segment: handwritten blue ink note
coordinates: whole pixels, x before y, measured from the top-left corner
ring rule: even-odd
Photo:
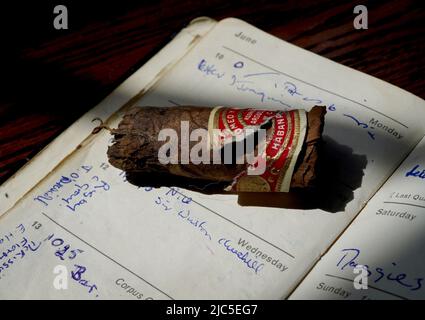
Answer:
[[[421,179],[425,179],[425,169],[421,169],[420,164],[416,165],[405,174],[406,177],[415,177]]]
[[[403,271],[396,271],[399,265],[395,262],[392,262],[390,266],[371,266],[359,262],[361,250],[357,248],[347,248],[341,250],[342,256],[336,265],[340,269],[338,270],[344,271],[347,267],[352,269],[361,264],[365,267],[368,273],[368,277],[374,282],[372,283],[388,282],[395,283],[412,291],[421,290],[424,279],[423,277],[409,276]]]
[[[218,241],[219,244],[223,246],[226,250],[234,255],[245,265],[250,269],[254,270],[254,271],[257,275],[263,268],[265,263],[261,263],[250,256],[248,251],[244,250],[240,250],[236,248],[231,244],[231,240],[224,238],[220,238]]]
[[[66,175],[62,175],[48,190],[41,194],[35,196],[33,200],[44,205],[46,207],[53,203],[59,206],[63,206],[71,212],[76,212],[81,207],[90,202],[97,194],[109,191],[111,187],[109,183],[102,179],[98,174],[93,171],[94,167],[91,165],[81,165],[80,167]],[[103,162],[100,166],[101,169],[106,170],[107,168]]]
[[[293,103],[288,97],[297,98],[300,103],[308,103],[309,106],[322,105],[326,106],[328,111],[333,112],[338,111],[334,101],[328,101],[321,97],[305,94],[298,86],[293,79],[289,79],[282,74],[277,72],[244,72],[245,63],[241,60],[237,61],[233,64],[234,73],[227,73],[219,70],[219,67],[214,64],[210,63],[205,59],[201,59],[196,68],[205,75],[203,76],[211,77],[217,80],[225,82],[230,87],[239,92],[250,95],[269,108],[271,103],[275,103],[287,110],[295,108],[299,105]],[[376,135],[375,128],[359,120],[359,117],[352,114],[345,113],[341,113],[341,116],[351,119],[353,124],[357,127],[364,129],[367,136],[372,141],[376,140]],[[271,87],[264,84],[272,82]]]

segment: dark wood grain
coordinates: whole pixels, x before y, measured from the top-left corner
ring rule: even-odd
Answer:
[[[369,9],[369,30],[355,30],[353,25],[355,1],[225,1],[182,1],[168,0],[157,2],[140,1],[82,2],[69,1],[34,3],[3,6],[0,13],[2,89],[0,99],[0,184],[9,177],[67,127],[104,97],[152,56],[192,19],[203,15],[218,19],[233,16],[244,20],[280,38],[346,65],[380,78],[425,98],[425,10],[419,1],[406,0],[388,1],[362,1]],[[69,11],[69,30],[58,31],[52,27],[54,4],[66,4]]]

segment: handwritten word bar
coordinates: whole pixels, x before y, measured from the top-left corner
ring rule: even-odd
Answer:
[[[95,247],[84,240],[69,230],[57,222],[49,216],[43,212],[41,212],[41,214],[65,231],[79,240],[100,254],[117,265],[141,280],[150,286],[163,294],[172,300],[175,300],[172,297],[154,285],[139,275],[132,271],[115,260]]]

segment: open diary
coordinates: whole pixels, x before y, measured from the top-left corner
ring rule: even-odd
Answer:
[[[0,298],[127,299],[408,299],[425,298],[425,138],[425,101],[399,88],[321,57],[276,38],[242,21],[231,18],[218,22],[208,18],[200,18],[193,21],[159,52],[98,105],[73,124],[0,188]],[[326,183],[313,205],[305,198],[295,201],[270,194],[263,197],[247,194],[208,194],[180,186],[137,186],[128,182],[125,174],[108,163],[107,152],[112,137],[106,129],[92,135],[98,117],[108,126],[116,128],[124,113],[134,106],[181,106],[185,105],[242,107],[279,110],[304,109],[308,111],[316,105],[327,107],[323,132],[323,158]]]

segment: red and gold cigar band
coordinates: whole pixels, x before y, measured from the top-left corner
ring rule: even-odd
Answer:
[[[232,136],[237,137],[244,134],[244,130],[248,128],[255,130],[266,124],[270,125],[266,139],[264,151],[262,154],[257,154],[254,164],[249,164],[255,167],[261,161],[265,161],[265,169],[263,173],[259,174],[248,174],[247,169],[236,177],[229,189],[235,191],[278,192],[288,192],[290,187],[292,176],[297,159],[302,147],[305,138],[307,125],[306,111],[302,110],[281,111],[269,110],[228,108],[224,107],[216,107],[210,113],[208,129],[210,133],[218,129],[221,135],[210,135],[210,147],[222,147],[226,137]]]

